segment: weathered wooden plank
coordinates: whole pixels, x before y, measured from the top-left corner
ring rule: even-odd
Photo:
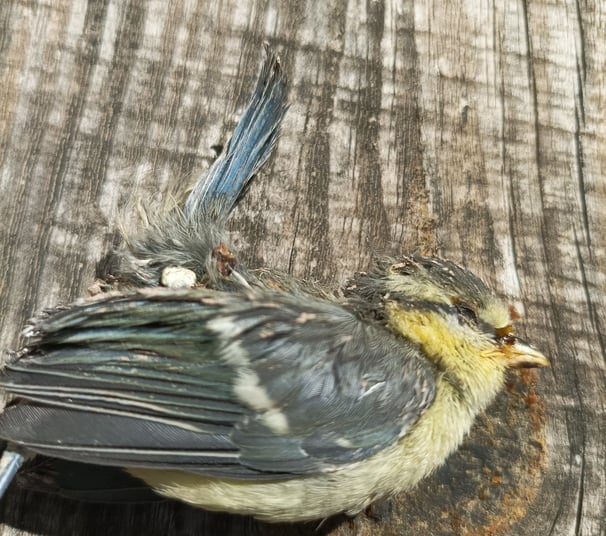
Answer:
[[[338,283],[369,264],[372,255],[419,251],[452,257],[481,275],[525,311],[524,334],[553,357],[552,370],[512,377],[509,388],[480,420],[462,450],[415,491],[376,506],[373,517],[328,521],[319,534],[603,534],[606,530],[606,302],[606,101],[606,45],[604,12],[600,2],[443,2],[327,1],[132,1],[51,2],[6,0],[0,4],[0,290],[0,347],[15,348],[23,322],[37,309],[76,299],[92,284],[99,259],[118,238],[118,214],[132,212],[135,198],[154,199],[203,172],[215,156],[214,145],[224,144],[257,73],[265,39],[280,50],[290,81],[291,106],[275,157],[253,185],[233,218],[234,239],[250,263],[286,269],[302,277]],[[316,534],[316,526],[269,526],[229,516],[208,514],[176,503],[128,506],[87,505],[13,489],[0,505],[3,534]]]

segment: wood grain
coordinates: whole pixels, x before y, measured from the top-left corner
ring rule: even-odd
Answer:
[[[3,0],[0,9],[0,347],[16,348],[24,321],[37,310],[80,297],[93,282],[100,258],[119,240],[119,215],[133,210],[133,200],[158,198],[182,181],[191,182],[213,162],[216,145],[224,144],[249,94],[261,60],[264,40],[278,49],[290,81],[290,108],[275,156],[255,182],[232,218],[234,237],[249,264],[276,267],[309,279],[338,283],[369,264],[373,255],[418,251],[451,257],[479,274],[523,310],[522,334],[552,357],[552,369],[512,377],[507,389],[477,424],[463,448],[415,491],[378,504],[369,515],[327,521],[322,525],[273,526],[238,517],[207,513],[176,503],[113,506],[83,504],[12,488],[0,505],[1,535],[376,534],[602,535],[606,533],[606,149],[606,12],[600,1],[433,2],[308,0],[138,1]]]

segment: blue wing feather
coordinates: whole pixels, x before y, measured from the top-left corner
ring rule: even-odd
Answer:
[[[220,223],[226,220],[250,180],[269,157],[278,137],[280,124],[287,109],[286,100],[286,80],[277,57],[268,50],[268,57],[265,63],[248,106],[236,127],[224,153],[216,160],[207,174],[194,187],[185,204],[185,215],[206,214],[212,210],[211,219]]]

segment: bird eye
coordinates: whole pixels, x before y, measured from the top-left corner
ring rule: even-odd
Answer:
[[[477,316],[473,308],[464,303],[459,302],[454,305],[456,311],[458,315],[468,321],[475,323],[477,323]]]
[[[516,338],[512,335],[506,335],[504,336],[499,338],[499,342],[504,345],[507,346],[512,346],[516,343]]]

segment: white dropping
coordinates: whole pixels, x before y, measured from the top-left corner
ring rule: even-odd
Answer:
[[[183,267],[175,266],[167,267],[162,270],[160,281],[161,285],[172,289],[187,288],[195,287],[196,281],[196,274],[191,270]]]

